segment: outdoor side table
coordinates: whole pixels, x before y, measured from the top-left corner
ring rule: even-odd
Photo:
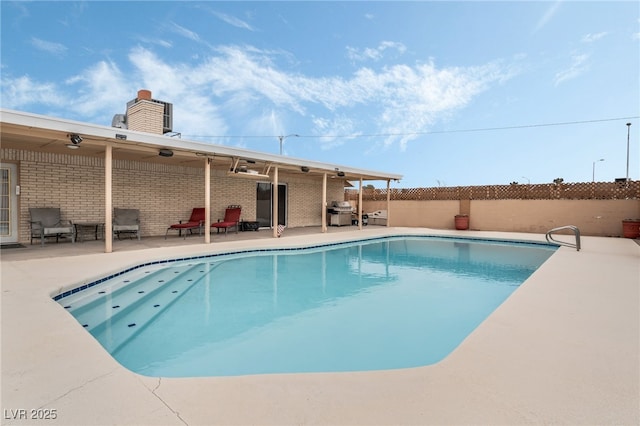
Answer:
[[[240,222],[241,231],[259,231],[259,222],[257,221],[244,221]]]
[[[80,222],[74,223],[76,234],[76,241],[82,242],[85,233],[93,233],[95,240],[99,239],[100,232],[104,233],[104,223],[98,222]]]

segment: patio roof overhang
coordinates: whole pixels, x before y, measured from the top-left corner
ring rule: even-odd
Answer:
[[[0,109],[0,137],[2,148],[27,150],[72,155],[80,155],[104,158],[106,146],[112,145],[113,160],[131,160],[201,168],[208,158],[213,169],[224,170],[240,177],[255,178],[266,178],[276,166],[280,172],[296,173],[307,175],[322,175],[326,173],[334,178],[339,172],[339,177],[347,181],[361,180],[368,181],[399,181],[403,175],[361,169],[343,165],[320,162],[219,145],[188,140],[167,136],[85,123],[11,110]],[[81,135],[82,141],[76,150],[68,149],[71,134]],[[158,155],[161,149],[169,150],[173,153],[171,157],[165,157]]]

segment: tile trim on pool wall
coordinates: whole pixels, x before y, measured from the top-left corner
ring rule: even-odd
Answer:
[[[289,247],[257,249],[248,249],[233,251],[228,251],[217,253],[151,261],[139,264],[122,270],[82,285],[60,292],[51,298],[57,302],[64,298],[134,270],[148,266],[200,259],[206,259],[227,256],[265,252],[300,251],[305,251],[320,248],[352,244],[375,241],[381,241],[402,238],[418,238],[439,240],[439,239],[465,241],[499,243],[503,243],[540,246],[557,249],[559,245],[536,241],[497,239],[474,237],[444,236],[404,234],[365,238],[353,240],[317,244],[300,247]]]

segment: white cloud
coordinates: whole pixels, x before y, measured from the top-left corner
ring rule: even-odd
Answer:
[[[151,44],[158,45],[165,48],[170,48],[174,45],[169,41],[158,38],[149,38],[145,36],[142,36],[138,38],[140,42],[148,44]]]
[[[601,32],[599,33],[591,34],[587,34],[583,37],[581,41],[585,43],[589,43],[594,42],[601,39],[607,35],[609,33],[605,32]]]
[[[312,119],[315,129],[316,135],[321,136],[319,140],[321,144],[321,149],[328,149],[342,145],[351,139],[353,139],[362,134],[362,132],[357,130],[356,120],[354,118],[343,115],[339,115],[331,118],[326,118],[316,117]],[[346,137],[343,135],[349,135]]]
[[[374,48],[369,48],[359,49],[347,46],[347,57],[353,61],[365,61],[370,60],[377,61],[383,58],[385,50],[392,49],[396,51],[400,54],[403,54],[406,50],[406,46],[398,42],[384,41]]]
[[[57,56],[64,55],[68,49],[65,45],[40,39],[32,36],[31,43],[35,48],[40,50]]]
[[[181,26],[174,22],[170,22],[169,29],[173,32],[181,36],[194,41],[199,42],[200,38],[197,33],[194,32],[186,28]]]
[[[558,10],[562,2],[561,0],[560,1],[556,1],[549,6],[534,28],[533,33],[535,33],[544,27],[554,16]]]
[[[68,101],[67,97],[63,94],[55,84],[51,83],[34,82],[29,76],[23,76],[16,78],[8,77],[6,74],[2,76],[2,108],[19,109],[35,103],[56,107],[65,106]]]
[[[557,86],[569,80],[576,78],[588,70],[589,68],[587,61],[589,58],[589,54],[573,54],[571,58],[571,64],[569,68],[565,70],[560,71],[555,75],[554,80],[554,85]]]
[[[37,103],[65,106],[67,96],[75,101],[66,104],[67,108],[77,110],[89,117],[99,117],[100,122],[110,123],[113,114],[124,112],[125,104],[142,88],[152,90],[153,97],[174,103],[174,130],[184,134],[208,136],[229,134],[260,135],[278,134],[290,128],[287,124],[292,121],[309,123],[310,134],[327,136],[321,141],[327,149],[365,132],[379,134],[385,145],[399,144],[402,149],[421,132],[428,131],[434,123],[465,107],[477,96],[491,86],[512,77],[512,72],[496,62],[475,67],[438,68],[433,62],[410,65],[397,65],[380,69],[361,68],[348,77],[332,76],[312,77],[279,69],[272,58],[280,53],[263,51],[254,47],[222,46],[212,56],[194,65],[163,59],[145,48],[137,47],[130,51],[128,58],[134,71],[122,72],[114,62],[100,62],[67,80],[65,87],[2,76],[2,105],[17,107]],[[73,95],[66,95],[71,87]]]
[[[114,113],[124,113],[126,102],[135,96],[137,90],[127,78],[114,63],[101,61],[80,74],[67,79],[66,85],[78,88],[72,102],[72,107],[76,113],[91,117],[101,116],[107,111]]]
[[[174,104],[174,130],[195,135],[222,135],[226,133],[227,126],[220,117],[218,108],[211,97],[211,92],[205,88],[207,81],[206,72],[198,68],[190,68],[183,64],[167,63],[148,50],[139,47],[132,50],[128,57],[137,70],[136,74],[133,79],[138,81],[140,86],[129,92],[129,97],[139,89],[144,88],[152,89],[153,98],[161,99]]]
[[[211,11],[212,14],[222,21],[230,25],[238,28],[245,29],[251,31],[256,31],[251,25],[244,21],[240,19],[233,16],[228,15],[224,13],[213,11]]]

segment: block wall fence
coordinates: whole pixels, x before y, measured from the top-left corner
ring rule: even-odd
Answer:
[[[52,154],[21,150],[0,149],[0,158],[3,162],[18,164],[18,183],[22,189],[18,198],[19,220],[19,242],[29,242],[29,207],[57,207],[61,209],[62,219],[77,222],[104,222],[104,159],[77,155]],[[193,207],[204,207],[204,167],[197,168],[122,160],[113,160],[112,187],[112,207],[140,209],[141,214],[141,233],[142,237],[164,235],[169,224],[188,219]],[[322,177],[289,175],[280,171],[279,184],[287,184],[287,218],[289,227],[320,226],[322,218]],[[256,180],[226,176],[226,172],[211,169],[211,222],[223,219],[226,206],[233,204],[242,205],[242,220],[256,220]],[[327,202],[344,199],[344,186],[342,181],[327,180]]]
[[[400,190],[391,193],[389,226],[408,227],[423,227],[439,229],[455,229],[454,218],[456,214],[469,214],[471,230],[537,233],[545,233],[553,228],[568,225],[577,226],[583,235],[615,237],[622,237],[622,220],[640,218],[640,182],[634,180],[622,188],[620,184],[609,183],[594,184],[569,184],[569,189],[555,188],[553,184],[539,190],[539,194],[547,194],[547,200],[539,195],[531,198],[509,198],[506,192],[499,189],[495,190],[486,187],[442,188],[415,190],[408,196]],[[363,213],[387,209],[386,190],[363,191]],[[344,195],[353,205],[357,205],[357,193],[349,189]],[[513,196],[532,195],[521,188],[514,188]],[[479,197],[483,194],[493,194],[483,199],[468,199],[469,193],[474,193]],[[588,198],[595,193],[597,198]]]

